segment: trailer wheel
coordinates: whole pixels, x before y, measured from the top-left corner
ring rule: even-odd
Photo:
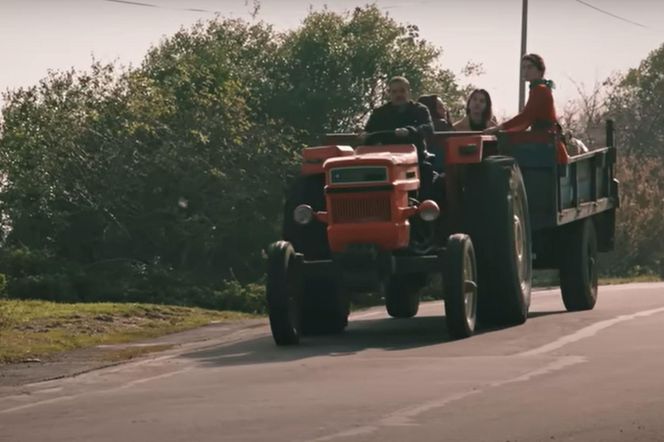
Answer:
[[[314,278],[305,280],[301,301],[300,320],[302,335],[319,335],[340,333],[347,327],[350,310],[350,300],[335,281],[329,278]]]
[[[266,291],[270,326],[275,343],[281,346],[299,344],[299,338],[299,285],[294,264],[295,253],[291,244],[285,241],[280,241],[271,245],[268,249],[268,265]]]
[[[419,297],[419,285],[413,280],[415,276],[407,275],[397,275],[390,278],[385,287],[385,299],[387,311],[390,316],[394,318],[410,318],[416,315],[419,309],[420,298]]]
[[[532,273],[531,233],[527,197],[522,175],[518,166],[512,157],[493,156],[486,159],[479,165],[472,167],[467,175],[465,204],[468,228],[477,254],[479,285],[478,314],[480,322],[501,325],[513,325],[522,324],[527,320],[531,297]]]
[[[562,239],[564,250],[560,257],[560,262],[559,266],[562,296],[565,307],[569,311],[593,310],[597,300],[598,288],[597,255],[598,249],[596,231],[592,220],[588,219],[568,225],[567,230],[563,232]]]
[[[476,323],[478,294],[477,271],[474,249],[470,237],[464,234],[454,234],[448,239],[445,260],[445,267],[443,271],[443,283],[445,311],[448,330],[453,339],[467,338],[474,333]]]

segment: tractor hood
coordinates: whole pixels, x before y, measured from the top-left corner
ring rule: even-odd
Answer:
[[[381,145],[377,146],[360,146],[355,149],[354,155],[350,156],[341,156],[327,159],[324,164],[324,169],[327,172],[333,168],[343,167],[364,166],[373,165],[377,166],[398,167],[416,166],[418,163],[417,151],[414,145]]]
[[[342,188],[364,188],[368,186],[388,186],[392,188],[397,187],[406,191],[416,191],[419,186],[419,172],[417,151],[413,145],[382,145],[380,146],[361,146],[356,149],[353,155],[330,158],[324,162],[323,167],[326,177],[326,190]]]

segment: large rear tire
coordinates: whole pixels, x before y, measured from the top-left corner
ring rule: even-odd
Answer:
[[[350,311],[350,304],[349,299],[336,281],[330,278],[318,278],[305,280],[303,295],[301,299],[301,314],[300,319],[302,335],[315,335],[334,334],[343,332],[347,325]]]
[[[280,346],[299,344],[299,328],[299,282],[295,270],[294,261],[295,253],[291,244],[285,241],[280,241],[271,245],[268,249],[268,265],[266,291],[270,326],[275,343]]]
[[[455,339],[461,339],[469,337],[474,333],[477,315],[478,286],[476,261],[473,247],[470,237],[464,234],[454,234],[448,239],[445,258],[445,268],[443,272],[443,285],[446,320],[449,333]]]
[[[531,299],[532,273],[531,230],[526,192],[522,175],[518,166],[513,158],[496,156],[487,158],[481,164],[471,168],[467,176],[465,205],[467,222],[477,256],[479,284],[478,315],[480,322],[498,325],[515,325],[524,323],[527,319]]]
[[[559,267],[562,297],[565,306],[568,311],[580,311],[593,309],[597,301],[598,289],[597,254],[598,250],[596,231],[592,219],[585,220],[576,222],[566,227],[562,234],[563,253],[561,254]]]
[[[394,318],[410,318],[415,316],[419,309],[420,298],[419,295],[419,286],[415,280],[416,275],[395,275],[390,278],[385,287],[385,301],[388,314]]]

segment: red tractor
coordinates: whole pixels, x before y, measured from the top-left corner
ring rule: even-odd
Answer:
[[[382,291],[389,315],[398,318],[410,318],[418,312],[419,292],[434,274],[441,275],[446,321],[449,334],[455,339],[472,336],[478,320],[495,325],[514,325],[526,322],[530,303],[533,264],[542,268],[560,268],[564,301],[570,310],[593,308],[597,294],[596,252],[612,248],[615,210],[618,204],[617,183],[613,178],[614,147],[601,148],[562,166],[555,161],[559,141],[554,134],[525,134],[490,136],[473,133],[437,133],[429,148],[436,154],[435,168],[445,170],[424,191],[421,180],[426,165],[415,147],[421,139],[397,143],[392,132],[371,134],[362,145],[353,147],[358,137],[345,134],[328,135],[324,146],[304,148],[301,173],[287,199],[284,216],[283,239],[268,248],[267,297],[272,334],[278,345],[298,344],[301,335],[340,333],[347,326],[352,294],[364,291]]]

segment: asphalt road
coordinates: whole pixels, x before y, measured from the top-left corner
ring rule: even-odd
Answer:
[[[499,330],[486,330],[467,340],[451,342],[446,334],[442,303],[423,304],[419,316],[410,320],[388,320],[382,308],[356,313],[347,332],[342,336],[308,339],[298,348],[276,348],[264,325],[223,335],[203,349],[166,353],[155,357],[62,380],[30,385],[0,397],[0,441],[124,441],[554,441],[664,441],[664,284],[601,287],[599,304],[592,312],[565,313],[558,291],[535,293],[529,321],[523,326]]]

